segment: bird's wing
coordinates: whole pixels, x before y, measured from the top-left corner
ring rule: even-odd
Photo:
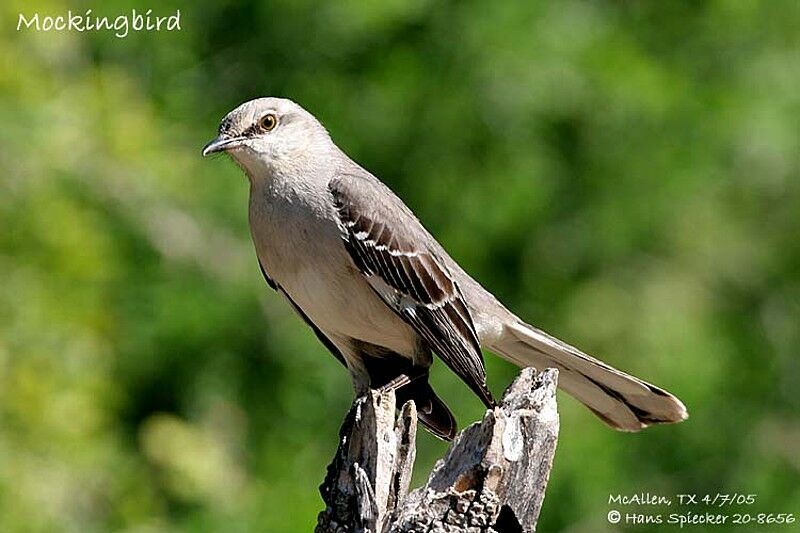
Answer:
[[[472,319],[460,288],[439,256],[444,253],[414,215],[390,189],[371,176],[341,175],[331,181],[329,187],[338,216],[344,244],[355,264],[378,295],[423,338],[448,366],[477,393],[487,406],[494,406],[494,401],[486,385],[484,363],[477,334]]]

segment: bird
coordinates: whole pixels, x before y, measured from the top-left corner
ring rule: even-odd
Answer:
[[[434,353],[477,395],[489,410],[497,405],[488,387],[482,348],[520,367],[555,368],[559,370],[559,387],[585,405],[606,424],[621,431],[637,431],[655,424],[680,422],[689,416],[683,403],[671,393],[611,366],[523,321],[459,266],[406,205],[388,186],[345,154],[316,117],[296,103],[286,98],[264,97],[245,102],[228,113],[220,123],[217,136],[202,148],[202,154],[227,153],[249,179],[249,226],[260,268],[268,286],[280,293],[321,342],[348,370],[357,396],[372,390],[394,391],[399,405],[413,399],[421,422],[434,436],[451,441],[458,431],[454,415],[428,382]]]

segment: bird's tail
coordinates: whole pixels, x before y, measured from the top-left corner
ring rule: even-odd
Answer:
[[[437,395],[428,382],[427,375],[423,378],[417,379],[397,390],[396,395],[398,408],[410,399],[416,403],[418,418],[429,431],[443,440],[450,441],[455,437],[457,429],[457,423],[452,413],[448,407]]]
[[[679,422],[687,418],[688,414],[682,402],[671,394],[642,380],[618,370],[531,326],[520,321],[506,324],[500,339],[486,348],[521,367],[532,366],[541,369],[552,367],[559,369],[559,386],[585,405],[610,426],[623,431],[637,431],[654,424]]]

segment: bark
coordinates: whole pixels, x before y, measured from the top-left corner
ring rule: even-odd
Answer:
[[[406,403],[395,418],[395,398],[393,393],[372,392],[355,400],[341,428],[339,448],[320,489],[326,508],[318,517],[317,533],[369,532],[374,533],[437,532],[499,532],[534,531],[544,496],[556,446],[559,424],[555,398],[557,370],[548,369],[540,373],[531,368],[523,369],[505,393],[499,407],[487,411],[482,421],[472,424],[457,435],[443,459],[438,461],[424,486],[407,494],[415,457],[415,441],[417,426],[416,410],[412,402]]]

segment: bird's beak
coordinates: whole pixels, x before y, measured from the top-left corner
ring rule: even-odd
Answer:
[[[223,152],[241,145],[245,139],[241,137],[237,137],[231,138],[220,135],[208,143],[207,143],[202,151],[202,156],[206,156],[213,153]]]

